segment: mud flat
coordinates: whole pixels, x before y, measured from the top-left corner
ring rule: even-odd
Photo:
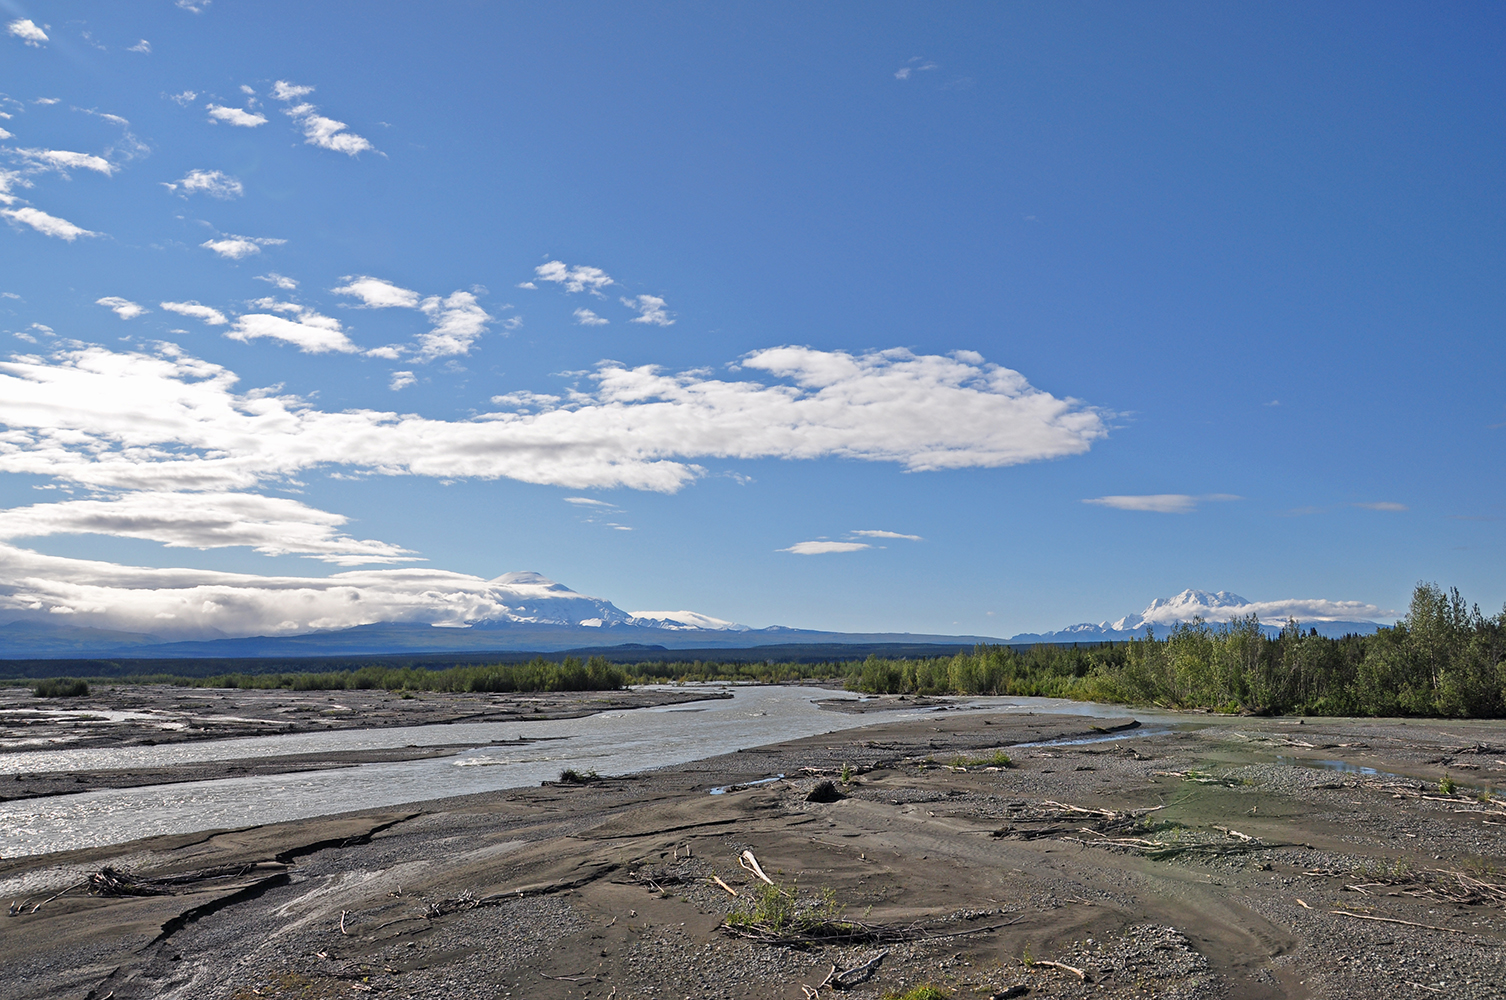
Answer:
[[[0,891],[12,909],[0,938],[0,995],[7,997],[177,998],[334,997],[727,998],[890,997],[929,983],[958,997],[1494,998],[1506,995],[1505,808],[1489,792],[1506,780],[1506,734],[1500,724],[1356,720],[1225,720],[1124,728],[1132,721],[940,711],[920,722],[883,723],[628,777],[499,792],[390,809],[0,862]]]

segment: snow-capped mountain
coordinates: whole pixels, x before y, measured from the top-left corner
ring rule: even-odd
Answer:
[[[1199,618],[1214,625],[1255,614],[1267,633],[1275,633],[1291,619],[1324,635],[1368,634],[1380,627],[1374,618],[1395,618],[1395,613],[1362,602],[1315,599],[1294,599],[1254,602],[1231,592],[1187,589],[1173,597],[1154,599],[1141,613],[1124,616],[1116,620],[1072,625],[1053,632],[1016,635],[1009,642],[1065,642],[1119,640],[1144,636],[1150,629],[1163,635],[1174,624]]]

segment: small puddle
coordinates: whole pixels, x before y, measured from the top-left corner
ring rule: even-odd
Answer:
[[[1415,781],[1419,779],[1395,773],[1383,771],[1377,769],[1340,760],[1318,760],[1302,758],[1286,755],[1278,755],[1276,759],[1277,764],[1367,776],[1391,778],[1406,781]]]
[[[1159,735],[1171,731],[1166,729],[1141,729],[1130,731],[1092,736],[1013,744],[1012,748],[1030,748],[1086,745]]]
[[[707,794],[720,795],[732,791],[776,782],[785,779],[785,774],[781,773],[773,777],[711,788]]]

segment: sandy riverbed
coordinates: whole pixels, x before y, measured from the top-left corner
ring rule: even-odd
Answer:
[[[832,973],[879,962],[843,980],[843,995],[870,1000],[930,982],[963,997],[1022,995],[1054,997],[1499,997],[1506,994],[1506,913],[1490,887],[1502,884],[1504,806],[1481,800],[1481,790],[1506,780],[1506,736],[1500,724],[1284,719],[1187,724],[1112,741],[1035,748],[1016,744],[1102,735],[1114,720],[938,711],[922,722],[889,723],[752,750],[628,778],[500,792],[287,824],[171,838],[0,863],[0,892],[27,903],[2,926],[0,995],[8,997],[347,997],[371,992],[411,998],[802,998]],[[721,924],[756,893],[756,881],[735,859],[750,849],[772,879],[804,900],[824,894],[881,941],[793,946],[730,936]],[[80,889],[31,907],[106,866],[151,878],[215,868],[228,873],[156,896],[93,896]],[[846,796],[826,804],[805,799],[823,777]],[[1015,767],[955,763],[988,758],[1002,747]],[[784,773],[786,779],[711,795],[707,792]],[[1373,774],[1314,766],[1334,759],[1377,771]],[[1461,786],[1450,796],[1437,791],[1445,773]],[[1471,886],[1480,902],[1457,902]]]

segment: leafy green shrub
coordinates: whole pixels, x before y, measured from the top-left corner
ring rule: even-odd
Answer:
[[[32,687],[35,697],[51,698],[62,697],[80,697],[90,695],[90,686],[85,680],[63,677],[40,680]]]
[[[601,780],[599,775],[595,770],[579,771],[573,768],[566,768],[560,773],[559,782],[570,784],[585,784]]]

